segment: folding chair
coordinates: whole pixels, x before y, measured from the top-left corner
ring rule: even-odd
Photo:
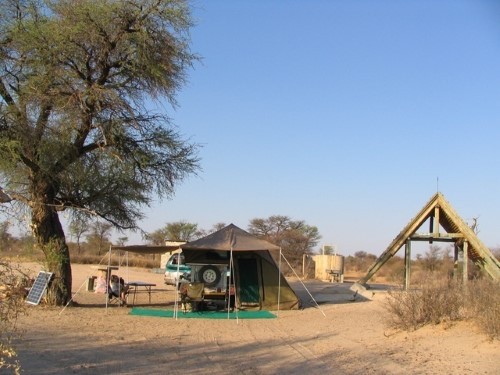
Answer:
[[[196,282],[190,283],[183,283],[180,290],[183,313],[186,313],[188,310],[188,304],[190,304],[193,311],[199,311],[203,310],[204,296],[204,283]]]
[[[123,279],[122,279],[115,275],[110,276],[110,282],[108,286],[108,304],[112,304],[116,303],[120,306],[124,305],[125,307],[127,304],[128,294],[129,292],[128,287],[125,286],[124,282],[122,283]],[[123,294],[123,302],[121,294]],[[113,286],[114,283],[114,288]]]
[[[121,305],[121,301],[120,296],[113,292],[110,286],[108,289],[108,304],[116,304]]]

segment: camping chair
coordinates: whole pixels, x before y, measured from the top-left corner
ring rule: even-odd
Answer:
[[[118,290],[117,288],[113,289],[111,285],[112,285],[111,279],[110,277],[110,282],[108,286],[108,304],[117,304],[120,306],[125,305],[126,307],[129,292],[128,288],[124,285],[123,279],[119,278],[116,276],[115,282],[119,283],[118,284]],[[122,301],[121,294],[123,294],[124,301]],[[115,276],[114,274],[112,277]]]
[[[183,283],[180,290],[183,313],[186,313],[188,310],[187,305],[190,304],[193,311],[199,311],[203,310],[204,294],[204,283],[196,282],[189,283]]]
[[[121,305],[121,300],[119,294],[113,292],[111,288],[108,288],[108,304],[116,304]]]

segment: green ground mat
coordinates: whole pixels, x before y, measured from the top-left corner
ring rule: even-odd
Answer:
[[[180,319],[198,318],[199,319],[228,319],[228,313],[220,311],[208,311],[188,312],[184,313],[179,309],[177,316]],[[238,311],[238,312],[229,312],[229,319],[269,319],[276,318],[276,315],[268,311]],[[143,316],[166,317],[174,318],[174,310],[149,309],[143,308],[137,308],[133,307],[129,313],[131,315]]]

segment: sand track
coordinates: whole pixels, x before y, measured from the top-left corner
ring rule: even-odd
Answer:
[[[500,346],[498,341],[491,342],[468,323],[461,323],[448,327],[441,326],[427,327],[412,333],[388,331],[385,322],[384,298],[382,293],[372,301],[350,302],[347,294],[342,301],[340,286],[315,282],[308,284],[315,295],[323,300],[320,307],[325,315],[317,308],[310,307],[297,311],[280,311],[278,319],[250,320],[212,320],[159,318],[128,315],[129,309],[116,306],[105,309],[103,295],[81,291],[74,296],[78,305],[64,310],[40,306],[30,307],[30,314],[19,321],[25,332],[17,344],[24,373],[45,375],[66,374],[197,374],[201,373],[256,375],[279,374],[427,374],[500,373]],[[129,280],[139,280],[157,283],[151,302],[156,307],[172,307],[175,297],[175,290],[162,284],[162,276],[139,269],[128,269]],[[78,289],[92,272],[89,266],[73,265],[74,291]],[[147,295],[143,293],[137,295],[137,305],[148,306]],[[119,274],[124,275],[126,271],[121,269]]]

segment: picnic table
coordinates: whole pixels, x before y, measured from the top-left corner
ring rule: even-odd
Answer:
[[[155,283],[151,283],[140,281],[132,281],[125,284],[125,285],[129,287],[129,296],[132,291],[133,291],[133,298],[132,305],[136,304],[135,303],[136,295],[137,292],[141,292],[142,291],[138,288],[144,288],[144,290],[143,291],[148,293],[149,299],[149,304],[151,304],[151,297],[152,287],[155,287],[156,285]]]

